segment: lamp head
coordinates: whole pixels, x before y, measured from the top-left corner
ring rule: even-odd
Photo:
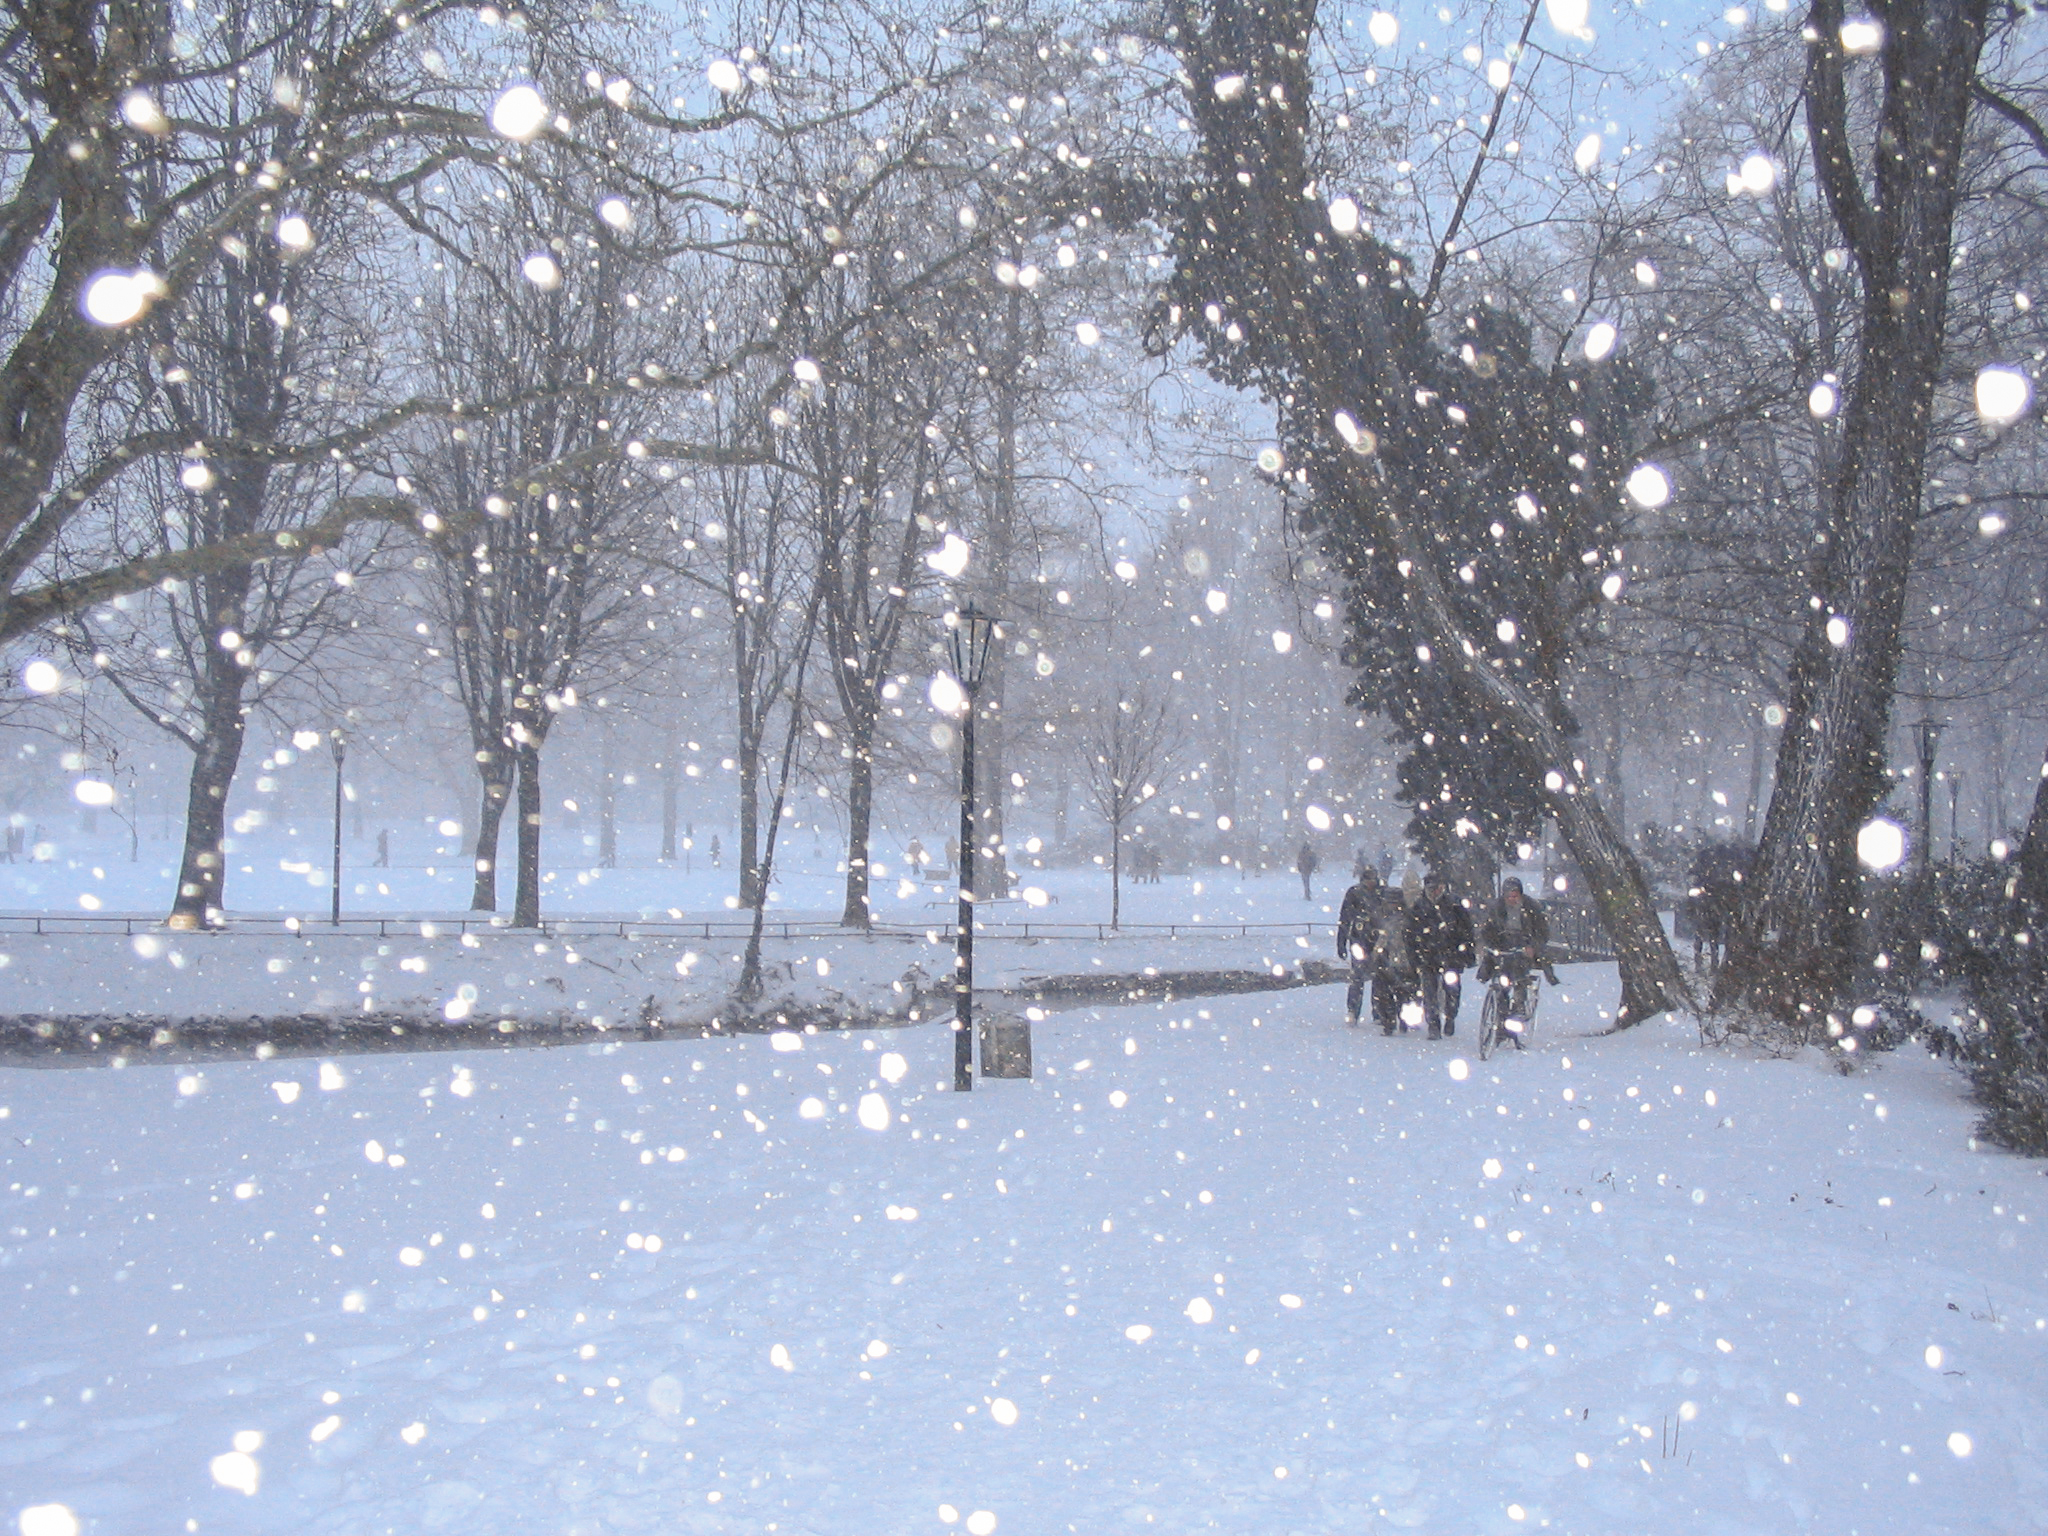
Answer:
[[[329,731],[329,744],[333,757],[338,765],[343,759],[345,752],[345,735],[338,727]]]
[[[969,602],[947,616],[951,657],[956,678],[970,696],[975,694],[983,681],[997,626],[996,618]]]
[[[1928,713],[1913,725],[1921,763],[1931,765],[1935,758],[1938,736],[1942,725]]]

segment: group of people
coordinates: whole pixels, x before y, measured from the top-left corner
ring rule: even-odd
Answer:
[[[1553,985],[1558,981],[1545,956],[1549,926],[1540,904],[1527,897],[1519,877],[1508,877],[1476,938],[1471,913],[1450,891],[1442,872],[1430,871],[1414,893],[1385,886],[1377,868],[1366,863],[1342,900],[1337,929],[1337,952],[1350,968],[1346,1002],[1347,1024],[1357,1027],[1369,988],[1372,1020],[1388,1036],[1400,1028],[1424,1025],[1431,1040],[1453,1037],[1462,994],[1462,973],[1478,961],[1480,981],[1490,981],[1499,955],[1542,969]]]

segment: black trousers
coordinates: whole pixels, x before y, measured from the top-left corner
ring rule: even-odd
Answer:
[[[1400,1024],[1404,1005],[1417,999],[1419,994],[1419,979],[1411,974],[1382,969],[1373,979],[1372,996],[1372,1010],[1374,1021],[1384,1031],[1390,1032]]]
[[[1349,1021],[1355,1022],[1359,1019],[1367,988],[1373,977],[1373,967],[1370,960],[1353,957],[1350,964],[1346,1001],[1346,1014]]]
[[[1422,1000],[1426,1022],[1431,1033],[1449,1034],[1453,1032],[1462,994],[1461,978],[1456,971],[1431,970],[1423,976]]]

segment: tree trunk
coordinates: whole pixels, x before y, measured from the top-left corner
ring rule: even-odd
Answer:
[[[1869,172],[1875,189],[1868,202],[1846,138],[1850,121],[1840,41],[1841,0],[1815,0],[1810,27],[1807,112],[1821,185],[1861,271],[1864,290],[1859,364],[1849,390],[1826,542],[1806,590],[1817,597],[1789,677],[1786,727],[1780,738],[1774,787],[1753,874],[1745,884],[1717,1002],[1745,1002],[1797,1027],[1820,1026],[1852,981],[1858,918],[1857,835],[1886,790],[1884,771],[1915,525],[1923,504],[1926,443],[1943,347],[1959,164],[1985,26],[1983,0],[1902,0],[1887,8],[1882,64],[1886,85]]]
[[[1743,838],[1746,843],[1753,843],[1756,836],[1756,821],[1762,802],[1763,762],[1767,746],[1766,727],[1760,719],[1752,732],[1749,747],[1749,777],[1744,809]]]
[[[846,884],[841,926],[866,931],[871,927],[870,878],[871,830],[873,798],[873,723],[867,721],[858,726],[850,722],[852,757],[848,765],[848,832]]]
[[[2006,784],[2008,759],[2003,712],[1994,711],[1986,727],[1987,747],[1987,773],[1982,811],[1987,848],[1991,839],[2004,838],[2008,830],[2006,822]]]
[[[1112,857],[1111,862],[1112,884],[1112,908],[1111,929],[1120,928],[1120,883],[1122,832],[1121,822],[1112,823]]]
[[[679,743],[671,743],[663,767],[662,800],[662,840],[660,858],[663,862],[674,862],[677,857],[678,803],[680,770]]]
[[[521,928],[538,928],[541,924],[541,860],[542,804],[540,750],[536,745],[525,743],[516,748],[518,774],[516,843],[517,855],[514,925]]]
[[[2021,847],[2018,852],[2013,894],[2025,922],[2038,943],[2043,916],[2048,914],[2048,760],[2044,760]]]
[[[184,930],[221,927],[224,902],[226,808],[244,742],[246,726],[241,697],[248,671],[218,643],[207,646],[200,681],[204,696],[201,707],[203,736],[195,749],[189,782],[186,821],[180,871],[168,926]],[[207,578],[202,609],[211,636],[238,624],[251,579],[249,567],[240,567]]]
[[[1023,368],[1023,296],[1014,287],[1006,293],[994,403],[995,469],[987,547],[988,600],[997,617],[1021,630],[1020,615],[1012,612],[1011,570],[1016,542],[1016,499],[1019,378]],[[978,797],[977,871],[975,888],[981,901],[1005,899],[1009,894],[1005,828],[1009,793],[1005,702],[1010,640],[992,642],[978,697],[977,736],[988,792]],[[1021,251],[1012,253],[1012,260],[1023,263]]]
[[[223,927],[226,811],[228,795],[237,770],[246,728],[240,707],[239,669],[232,690],[210,699],[205,713],[206,735],[195,752],[190,778],[179,882],[169,918],[170,928],[187,930]]]
[[[512,788],[511,778],[485,778],[480,796],[476,836],[474,842],[474,878],[471,911],[494,912],[497,908],[497,885],[498,853],[502,820]]]
[[[762,902],[760,859],[761,835],[759,820],[759,775],[760,765],[758,741],[749,742],[743,735],[737,750],[739,788],[737,849],[740,878],[739,898],[742,909],[757,908]]]
[[[605,870],[617,867],[617,776],[614,768],[612,743],[608,732],[603,744],[599,806],[599,866]]]
[[[803,686],[817,613],[817,600],[815,594],[806,622],[789,697],[788,716],[768,828],[762,843],[760,862],[756,874],[760,898],[754,905],[752,924],[735,995],[744,1004],[758,1000],[763,990],[762,950],[767,892],[772,881],[774,859],[802,724]]]

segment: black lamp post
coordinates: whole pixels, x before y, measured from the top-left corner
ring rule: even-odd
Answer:
[[[1938,736],[1942,725],[1926,713],[1913,727],[1919,758],[1920,777],[1919,790],[1919,843],[1916,861],[1920,878],[1924,884],[1930,868],[1931,852],[1931,819],[1932,791]]]
[[[338,728],[330,731],[330,744],[335,768],[333,814],[331,905],[331,923],[338,928],[341,918],[343,776],[345,756],[345,741],[342,731]]]
[[[1950,829],[1949,858],[1952,863],[1959,859],[1958,826],[1958,806],[1962,776],[1960,770],[1951,770],[1947,777],[1950,805]]]
[[[973,1087],[972,998],[972,942],[974,921],[976,840],[974,734],[976,701],[994,639],[996,619],[969,603],[948,616],[950,649],[955,677],[963,690],[959,900],[956,957],[955,995],[954,1090],[966,1093]]]

